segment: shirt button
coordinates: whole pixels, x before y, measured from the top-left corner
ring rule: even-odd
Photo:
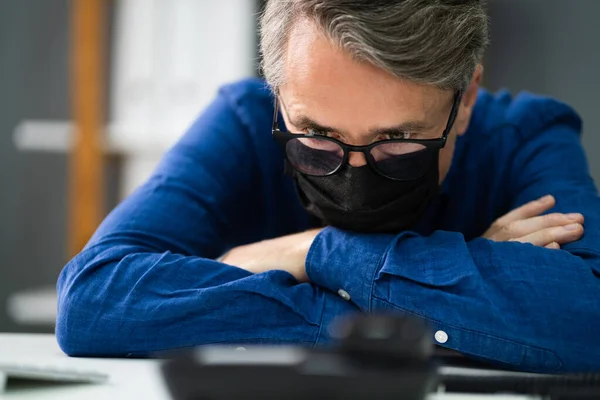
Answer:
[[[349,293],[342,289],[339,289],[337,293],[343,299],[347,301],[349,301],[351,298],[349,294]]]
[[[449,337],[447,333],[441,330],[440,330],[435,333],[434,337],[437,342],[443,344],[447,342]]]

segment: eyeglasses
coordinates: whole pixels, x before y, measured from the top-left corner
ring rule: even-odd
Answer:
[[[433,157],[438,157],[436,151],[444,147],[448,136],[455,121],[462,95],[462,91],[457,91],[454,98],[452,108],[445,129],[440,138],[432,139],[392,139],[378,141],[368,145],[359,146],[349,145],[333,138],[311,134],[290,133],[280,130],[278,123],[278,103],[276,99],[272,131],[273,137],[281,144],[285,151],[285,156],[292,167],[303,174],[322,177],[334,174],[343,166],[347,164],[350,152],[363,152],[369,166],[379,174],[389,179],[401,181],[417,179],[425,175],[431,167]]]

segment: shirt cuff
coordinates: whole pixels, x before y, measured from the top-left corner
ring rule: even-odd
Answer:
[[[326,292],[325,296],[325,300],[323,304],[323,310],[321,318],[320,327],[315,343],[315,347],[330,347],[338,340],[333,334],[337,324],[340,319],[345,319],[360,312],[357,306],[351,302],[345,301],[335,295],[324,289],[321,291]]]
[[[382,264],[387,249],[391,242],[391,236],[380,234],[363,234],[345,231],[331,227],[327,227],[320,232],[313,242],[309,250],[306,261],[306,272],[310,281],[335,293],[345,300],[354,302],[362,311],[371,311],[371,295],[376,274]]]

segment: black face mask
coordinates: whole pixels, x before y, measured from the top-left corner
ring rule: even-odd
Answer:
[[[379,175],[368,165],[360,167],[352,167],[348,163],[333,175],[322,177],[317,177],[303,174],[286,165],[286,171],[293,171],[292,175],[295,180],[298,193],[301,203],[306,211],[326,225],[353,231],[369,233],[397,233],[412,228],[424,213],[431,199],[439,193],[438,151],[425,151],[415,155],[415,159],[407,160],[406,164],[396,166],[400,168],[409,168],[419,164],[426,163],[430,166],[426,173],[420,178],[408,181],[395,181]]]

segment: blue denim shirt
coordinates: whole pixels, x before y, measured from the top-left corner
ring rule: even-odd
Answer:
[[[481,90],[468,132],[457,140],[454,162],[438,197],[415,229],[397,234],[359,234],[328,227],[317,236],[305,263],[311,283],[299,283],[285,271],[272,271],[256,275],[215,260],[229,248],[310,228],[310,218],[300,205],[292,182],[283,172],[283,152],[270,136],[274,100],[262,80],[249,80],[223,87],[212,104],[162,160],[151,178],[107,217],[84,250],[63,269],[58,282],[59,303],[56,333],[60,345],[67,354],[81,356],[143,356],[156,351],[213,343],[292,343],[313,346],[329,342],[328,325],[338,316],[359,312],[399,311],[421,316],[432,323],[438,344],[470,356],[515,369],[546,372],[600,370],[600,202],[580,142],[581,121],[571,108],[554,100],[524,93],[514,97],[504,91],[494,95]],[[480,237],[496,218],[523,204],[547,194],[556,196],[555,212],[579,212],[585,215],[585,236],[556,251],[515,242],[494,242]]]

